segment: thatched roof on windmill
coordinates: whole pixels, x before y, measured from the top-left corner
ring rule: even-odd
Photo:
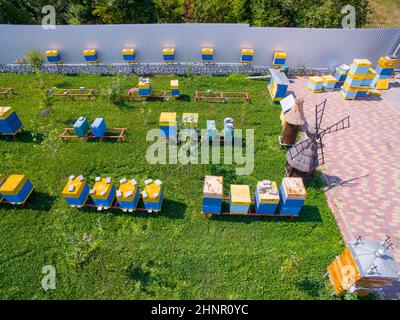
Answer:
[[[310,139],[299,154],[293,157],[291,153],[287,151],[286,157],[287,161],[291,167],[298,170],[302,172],[309,173],[314,171],[316,163],[316,159],[318,155],[317,152],[317,144]],[[303,142],[308,139],[307,135],[304,135],[299,142],[299,143]]]
[[[304,99],[302,98],[298,98],[295,100],[295,104],[293,107],[290,111],[286,113],[285,117],[285,121],[290,124],[299,126],[303,126],[306,122],[303,109]]]

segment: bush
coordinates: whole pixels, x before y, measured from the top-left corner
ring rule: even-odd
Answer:
[[[126,90],[125,86],[126,80],[126,76],[116,75],[110,82],[108,86],[104,91],[103,89],[103,96],[113,104],[118,106],[123,105],[126,101]]]
[[[44,59],[41,52],[38,50],[34,49],[26,53],[26,59],[31,66],[35,71],[37,70],[41,70],[44,64]]]

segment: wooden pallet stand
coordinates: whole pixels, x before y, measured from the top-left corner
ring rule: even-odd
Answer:
[[[173,96],[170,94],[170,90],[152,90],[150,95],[139,95],[137,86],[132,90],[128,91],[127,96],[126,94],[126,99],[131,100],[136,100],[152,98],[155,99],[162,99],[166,100],[171,99],[176,99],[180,97],[181,96]]]
[[[88,203],[83,206],[79,206],[78,208],[87,208],[96,209],[99,211],[111,209],[114,210],[121,210],[124,212],[131,212],[129,213],[136,212],[144,212],[151,213],[157,215],[162,211],[162,207],[161,210],[150,210],[143,208],[138,208],[138,207],[134,210],[123,209],[118,205],[118,201],[116,200],[115,199],[111,207],[108,208],[98,207],[92,203]],[[140,197],[141,198],[142,198],[141,194]]]
[[[64,97],[77,98],[81,97],[84,98],[88,98],[88,100],[94,100],[96,97],[97,90],[95,89],[87,89],[83,90],[77,89],[71,89],[65,88],[67,89],[54,89],[56,90],[51,89],[47,89],[46,92],[50,95],[54,96],[55,97]]]
[[[250,102],[250,97],[248,93],[246,92],[221,91],[208,91],[196,90],[195,93],[195,101],[198,102],[204,100],[204,101],[217,102],[224,102],[233,100],[234,101],[241,101]]]
[[[64,128],[64,130],[60,137],[63,141],[75,139],[79,139],[84,141],[96,139],[102,140],[107,139],[111,139],[118,140],[122,142],[125,136],[127,129],[128,128],[107,128],[107,131],[113,134],[100,137],[93,136],[95,135],[89,131],[89,135],[82,137],[75,135],[74,130],[73,128]]]
[[[8,99],[10,95],[14,95],[16,94],[13,88],[0,88],[0,96],[1,94],[4,98]]]

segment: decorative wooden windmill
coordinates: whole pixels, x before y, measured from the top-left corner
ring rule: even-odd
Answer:
[[[306,134],[292,147],[288,151],[286,155],[287,162],[286,167],[286,176],[301,177],[305,179],[311,178],[316,168],[325,163],[322,139],[325,135],[342,130],[346,129],[350,127],[350,115],[332,125],[324,129],[321,128],[321,125],[327,101],[326,98],[323,102],[315,106],[315,127],[310,127],[307,122],[302,129]]]

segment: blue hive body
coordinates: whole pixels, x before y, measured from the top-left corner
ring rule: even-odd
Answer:
[[[164,191],[162,189],[162,191],[159,198],[159,202],[149,202],[143,201],[144,207],[146,210],[150,210],[161,211],[162,204],[164,195]]]
[[[96,118],[92,125],[91,124],[91,129],[95,137],[102,137],[105,135],[106,129],[106,124],[104,118]]]
[[[392,68],[383,68],[379,66],[374,70],[378,73],[377,74],[381,75],[385,75],[389,76],[393,74],[394,73],[394,69]]]
[[[116,189],[114,185],[113,185],[108,197],[105,199],[97,199],[93,198],[93,200],[94,204],[98,207],[107,207],[105,208],[111,207],[112,204],[116,194]]]
[[[0,133],[5,134],[15,134],[16,132],[22,128],[22,124],[18,116],[15,112],[11,112],[13,113],[5,119],[0,119]]]
[[[180,90],[178,89],[171,89],[171,95],[174,96],[179,96],[180,94]]]
[[[87,119],[84,117],[80,117],[76,122],[73,127],[75,132],[77,136],[81,137],[85,137],[89,129],[89,125]]]
[[[167,138],[172,138],[177,137],[177,127],[175,126],[160,126],[160,132],[162,137]]]
[[[136,53],[133,54],[125,55],[123,55],[124,62],[125,61],[132,62],[136,60]]]
[[[283,189],[283,184],[282,184],[279,190],[280,199],[279,206],[279,212],[282,214],[287,214],[298,215],[300,212],[304,203],[304,200],[291,200],[287,199],[285,193]]]
[[[11,203],[23,203],[27,198],[32,191],[33,190],[33,186],[29,179],[27,180],[24,185],[18,193],[17,195],[3,195],[3,198],[7,201]]]
[[[139,95],[143,96],[147,96],[151,95],[152,88],[150,85],[150,87],[145,89],[141,88],[139,88]]]
[[[203,197],[203,204],[202,202],[203,212],[205,213],[209,213],[220,214],[221,212],[222,202],[222,198],[213,198]]]
[[[137,206],[139,198],[139,193],[140,195],[139,189],[137,189],[136,194],[135,194],[133,202],[129,201],[118,201],[118,203],[121,209],[135,210]]]
[[[70,198],[66,197],[64,198],[69,205],[82,206],[86,201],[88,197],[90,189],[88,184],[86,184],[82,192],[78,198]]]
[[[223,176],[205,176],[204,181],[203,198],[202,205],[203,213],[221,214],[222,203],[223,199]]]

